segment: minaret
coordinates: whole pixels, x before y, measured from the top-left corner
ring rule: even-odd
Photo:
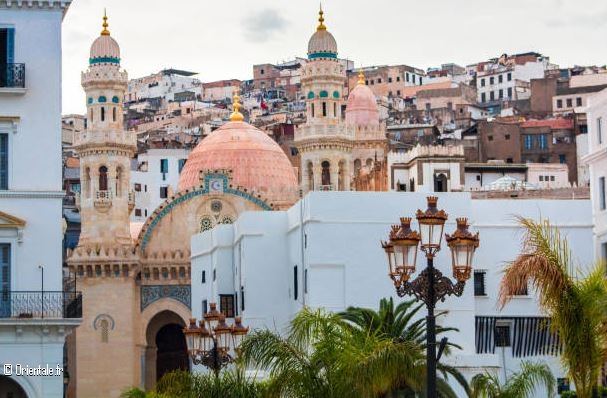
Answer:
[[[126,71],[120,71],[120,49],[118,43],[110,36],[106,14],[103,19],[103,30],[91,46],[88,70],[81,75],[82,85],[86,93],[88,126],[86,130],[75,136],[74,147],[80,158],[81,193],[80,198],[81,232],[78,246],[98,249],[126,245],[130,245],[129,215],[134,203],[132,195],[129,191],[130,171],[130,161],[136,149],[136,138],[134,133],[123,131],[123,100],[127,87],[128,78]]]
[[[343,92],[346,80],[346,70],[337,58],[337,42],[325,25],[324,13],[321,7],[319,13],[319,23],[308,44],[308,63],[303,67],[301,79],[303,93],[306,99],[306,123],[296,131],[295,142],[301,155],[301,185],[303,193],[313,190],[350,190],[350,153],[352,146],[353,133],[347,131],[342,119]]]

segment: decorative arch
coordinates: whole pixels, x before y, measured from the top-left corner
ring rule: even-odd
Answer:
[[[268,204],[261,196],[249,191],[245,188],[239,187],[234,188],[229,182],[228,174],[217,172],[210,172],[204,175],[203,183],[197,188],[191,191],[187,189],[178,193],[174,196],[167,200],[156,209],[148,219],[142,228],[138,238],[136,246],[140,246],[144,252],[155,228],[165,216],[171,212],[173,208],[193,198],[211,193],[215,194],[220,193],[236,196],[251,202],[263,210],[273,210],[273,204]],[[212,181],[213,187],[210,186]]]
[[[37,389],[32,385],[29,377],[25,376],[8,376],[0,375],[0,378],[5,378],[5,379],[15,383],[20,387],[27,397],[34,397],[38,396]],[[3,369],[4,367],[5,363],[0,363]]]
[[[315,97],[315,95],[313,91],[310,91],[307,96],[308,99],[314,99]]]
[[[104,96],[99,96],[98,101],[99,103],[103,103],[107,102],[107,98]]]
[[[338,92],[337,90],[333,92],[333,98],[338,99],[340,98],[340,95],[339,90]]]
[[[321,92],[320,90],[319,97],[322,98],[328,98],[329,95],[327,91],[326,90],[322,90]]]

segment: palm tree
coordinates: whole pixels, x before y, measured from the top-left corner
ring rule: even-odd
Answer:
[[[258,331],[247,337],[241,346],[242,356],[247,365],[254,365],[268,372],[270,377],[269,386],[270,391],[282,397],[312,398],[319,397],[384,397],[399,386],[406,385],[417,391],[422,391],[425,378],[425,364],[423,351],[418,344],[410,341],[395,341],[378,332],[354,328],[338,315],[305,308],[292,320],[287,337],[283,337],[270,331]],[[455,394],[443,380],[439,385],[444,397],[455,397]]]
[[[598,264],[584,276],[579,271],[575,271],[571,253],[566,240],[561,238],[559,231],[551,226],[548,221],[535,222],[529,219],[519,218],[519,222],[525,231],[522,252],[514,261],[507,266],[500,287],[499,299],[502,309],[510,299],[512,293],[524,289],[530,281],[537,291],[541,309],[548,314],[552,331],[558,333],[562,346],[562,361],[576,387],[579,398],[590,398],[599,378],[600,370],[607,353],[607,324],[605,311],[607,307],[607,284],[604,274],[604,264]]]
[[[501,384],[497,376],[487,373],[474,375],[470,383],[470,398],[527,398],[532,396],[538,386],[543,384],[546,388],[548,393],[547,397],[552,397],[554,393],[556,382],[549,368],[546,364],[535,364],[524,360],[521,364],[521,370],[510,375],[504,384]]]
[[[194,398],[213,397],[232,398],[270,398],[271,396],[266,394],[264,384],[246,377],[242,368],[237,367],[225,370],[217,378],[214,373],[199,374],[195,374],[185,371],[175,371],[164,374],[152,391],[146,392],[134,387],[126,391],[122,395],[123,398]]]
[[[381,298],[378,311],[369,308],[353,307],[348,307],[345,312],[339,313],[340,317],[348,322],[352,326],[361,330],[375,333],[392,340],[396,343],[401,342],[407,342],[417,345],[422,352],[426,347],[426,323],[424,318],[414,319],[424,304],[417,304],[416,300],[406,300],[401,302],[395,308],[393,298]],[[437,367],[444,377],[451,376],[455,378],[464,389],[468,392],[468,385],[463,375],[454,368],[438,362]],[[436,326],[437,335],[449,331],[459,331],[455,328]],[[458,345],[448,341],[444,354],[449,355],[449,347],[462,348]],[[398,390],[407,391],[412,391],[409,386],[402,385],[393,391],[395,395]],[[445,314],[441,312],[438,316]]]

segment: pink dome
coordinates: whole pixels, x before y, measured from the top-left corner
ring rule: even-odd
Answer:
[[[178,187],[180,191],[200,185],[200,170],[225,169],[232,170],[232,174],[234,187],[240,186],[260,194],[274,204],[292,204],[297,200],[299,187],[294,169],[287,156],[276,142],[262,131],[244,122],[238,121],[232,121],[218,129],[202,140],[189,156],[181,173]]]
[[[358,84],[351,92],[348,97],[346,108],[346,123],[360,125],[374,125],[379,124],[379,112],[378,110],[375,96],[369,87],[364,84]]]

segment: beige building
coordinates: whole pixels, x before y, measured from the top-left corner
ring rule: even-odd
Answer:
[[[132,386],[152,387],[160,376],[173,369],[190,369],[183,329],[191,315],[190,236],[219,224],[232,223],[243,211],[283,209],[290,207],[298,198],[297,176],[290,162],[278,144],[264,133],[243,121],[237,96],[230,122],[208,135],[190,154],[180,176],[177,191],[168,198],[142,224],[130,224],[129,216],[134,204],[130,186],[130,163],[136,144],[134,133],[125,131],[122,122],[122,99],[127,87],[127,73],[120,69],[120,48],[104,25],[104,30],[92,44],[88,70],[82,74],[82,85],[86,92],[89,123],[86,130],[76,134],[74,146],[80,158],[82,192],[78,202],[81,216],[81,232],[79,244],[68,256],[69,270],[76,274],[78,287],[83,291],[83,323],[67,345],[71,374],[68,397],[118,397],[125,388]],[[220,309],[229,319],[238,314],[237,298],[243,289],[215,297]]]

